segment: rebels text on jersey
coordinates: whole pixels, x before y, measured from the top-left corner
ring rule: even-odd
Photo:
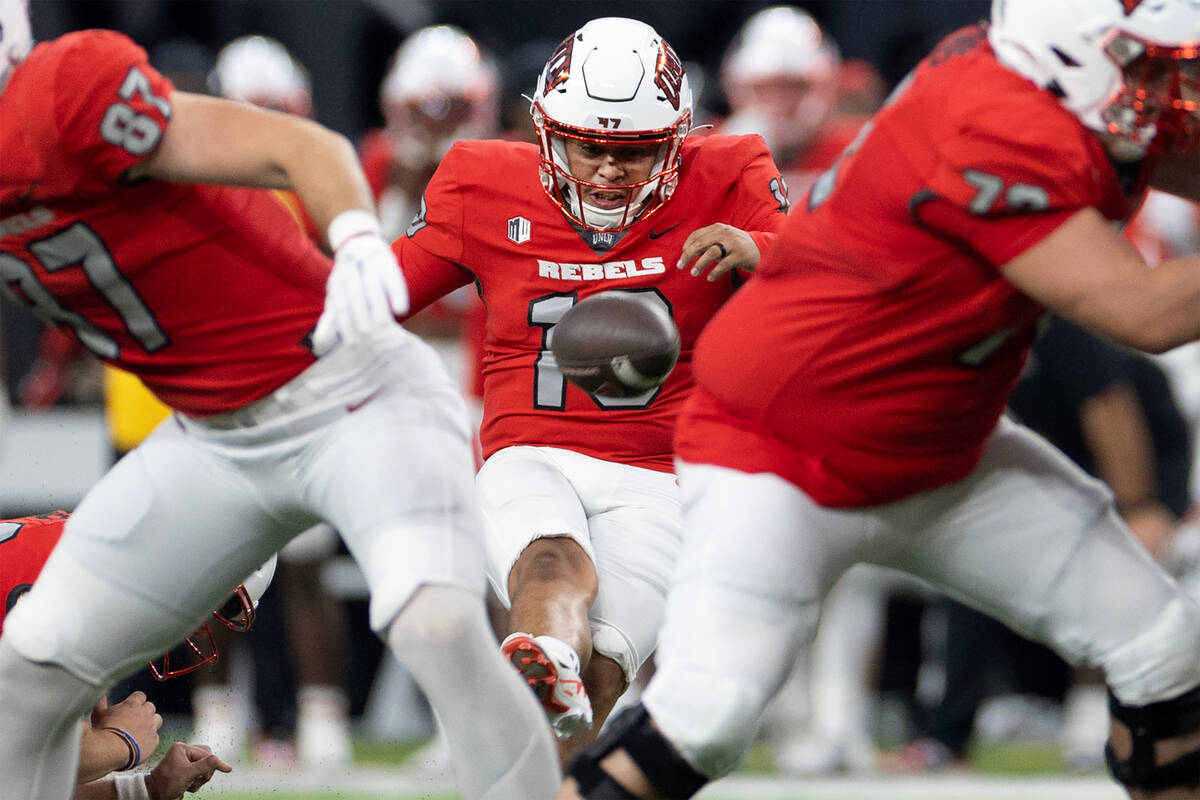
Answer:
[[[171,117],[171,83],[149,66],[145,53],[125,36],[109,31],[82,31],[42,44],[14,71],[0,101],[0,289],[54,325],[68,327],[99,357],[138,375],[167,405],[199,416],[227,412],[268,394],[313,362],[302,342],[320,314],[330,262],[299,230],[285,205],[270,191],[223,186],[122,181],[124,172],[154,151]]]
[[[952,34],[926,59],[788,218],[776,247],[740,294],[716,316],[699,341],[695,376],[701,391],[685,411],[676,445],[682,459],[754,472],[772,471],[795,483],[823,506],[862,506],[887,502],[962,478],[974,467],[1019,375],[1043,309],[1004,278],[1001,268],[1084,207],[1093,206],[1113,222],[1128,217],[1144,187],[1126,187],[1100,144],[1054,97],[999,64],[978,26]],[[706,425],[688,426],[707,419],[736,426],[762,446],[717,435]],[[746,347],[746,331],[754,331],[753,347]]]
[[[671,199],[658,211],[626,231],[599,235],[578,230],[543,191],[538,174],[538,149],[530,144],[496,141],[459,142],[448,152],[427,188],[421,214],[393,246],[407,277],[414,311],[459,286],[476,281],[487,311],[483,370],[484,414],[481,437],[485,457],[508,445],[559,446],[602,459],[665,471],[673,470],[672,431],[679,406],[691,385],[691,348],[702,326],[737,287],[739,278],[731,274],[711,283],[674,267],[689,232],[720,221],[749,232],[763,254],[785,217],[786,199],[779,174],[760,136],[716,136],[684,142],[679,183]],[[591,294],[609,290],[638,292],[669,310],[680,331],[682,353],[673,374],[661,388],[636,398],[620,399],[591,396],[566,381],[556,367],[548,345],[553,326],[572,305]]]
[[[0,605],[0,632],[2,632],[5,617],[18,600],[30,587],[43,568],[51,552],[60,539],[65,524],[70,515],[64,511],[56,511],[48,514],[12,520],[0,520]]]

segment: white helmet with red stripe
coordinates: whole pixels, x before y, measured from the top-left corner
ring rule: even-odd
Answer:
[[[283,44],[272,38],[259,35],[251,35],[235,39],[222,48],[210,76],[211,87],[224,97],[250,103],[257,106],[308,117],[312,109],[311,82],[308,71],[289,52]]]
[[[0,91],[2,91],[15,67],[23,61],[29,53],[33,44],[32,33],[29,18],[28,0],[0,0]]]
[[[1179,150],[1195,145],[1200,122],[1200,0],[993,0],[989,39],[1000,61],[1026,78],[1060,96],[1062,104],[1091,129],[1113,135],[1121,145],[1120,156],[1139,158],[1161,133],[1159,145]]]
[[[554,51],[540,76],[530,110],[540,142],[542,183],[547,193],[575,223],[592,230],[621,230],[648,216],[670,197],[677,185],[681,145],[691,127],[693,99],[684,68],[673,48],[648,25],[636,20],[616,17],[592,20],[562,42]],[[602,187],[574,177],[568,167],[565,139],[573,139],[602,144],[658,144],[660,149],[649,177],[634,184]],[[584,188],[625,190],[626,203],[613,209],[600,209],[584,202]]]
[[[396,51],[380,88],[380,104],[389,134],[397,146],[397,155],[402,161],[416,163],[439,159],[456,140],[485,138],[494,135],[498,122],[497,99],[499,72],[492,58],[462,29],[449,25],[436,25],[421,29],[407,38]]]
[[[721,130],[728,133],[761,133],[774,151],[801,148],[831,116],[836,106],[841,60],[838,48],[809,13],[790,6],[776,6],[759,11],[747,20],[726,52],[720,74],[722,89],[733,113]]]

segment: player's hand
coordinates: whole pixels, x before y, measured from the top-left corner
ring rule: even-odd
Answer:
[[[152,800],[180,800],[186,792],[195,792],[209,782],[216,771],[229,773],[233,768],[214,754],[208,746],[175,742],[159,763],[145,778],[148,794]]]
[[[724,223],[715,223],[693,231],[686,239],[676,267],[683,270],[691,263],[691,275],[699,276],[707,272],[707,280],[714,281],[734,269],[750,272],[754,271],[761,257],[759,250],[752,237],[743,230]]]
[[[105,728],[119,728],[134,736],[143,759],[147,758],[157,749],[159,742],[159,730],[163,723],[162,717],[156,711],[154,704],[148,700],[143,692],[135,691],[119,703],[110,706],[105,698],[101,699],[94,708],[91,715],[92,726],[99,731]]]
[[[313,333],[313,350],[318,356],[330,350],[337,342],[350,343],[364,338],[374,331],[390,326],[400,326],[394,317],[408,312],[409,302],[407,288],[402,272],[390,247],[379,233],[377,220],[369,212],[355,210],[344,212],[330,224],[330,243],[334,250],[334,266],[327,281],[324,310]]]

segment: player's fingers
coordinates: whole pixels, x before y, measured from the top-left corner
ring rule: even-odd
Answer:
[[[711,239],[707,234],[710,226],[693,231],[685,240],[676,267],[681,270],[703,253]]]
[[[337,332],[329,315],[322,314],[311,336],[311,348],[314,355],[320,357],[331,350],[338,340]]]
[[[356,279],[343,294],[348,313],[348,321],[353,329],[353,333],[356,337],[364,335],[371,329],[374,312],[371,305],[369,296],[371,292],[367,286],[363,272],[363,264],[355,264]]]
[[[208,776],[211,777],[214,771],[219,771],[223,773],[232,773],[233,767],[215,754],[209,754],[204,761],[206,768],[209,768]]]
[[[691,276],[698,276],[711,266],[717,265],[729,256],[728,251],[722,242],[716,241],[706,246],[690,271]],[[709,279],[711,280],[714,276],[710,274]]]

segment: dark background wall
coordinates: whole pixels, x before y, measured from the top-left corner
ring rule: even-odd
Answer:
[[[460,25],[496,54],[507,76],[507,94],[528,91],[552,46],[593,16],[631,16],[648,22],[673,44],[683,58],[713,75],[726,46],[747,16],[774,3],[757,0],[425,0],[31,0],[34,32],[42,40],[78,28],[105,27],[123,31],[152,51],[178,37],[191,37],[213,51],[240,34],[261,33],[279,38],[308,68],[314,77],[314,94],[319,120],[353,138],[380,121],[376,94],[389,57],[406,35],[424,25],[442,21]],[[959,26],[987,17],[988,0],[816,0],[799,4],[826,26],[848,57],[865,59],[876,66],[891,84],[898,80],[940,36]],[[724,104],[713,80],[704,81],[702,104],[719,112]]]

